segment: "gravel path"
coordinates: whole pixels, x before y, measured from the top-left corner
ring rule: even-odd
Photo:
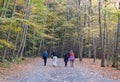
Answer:
[[[24,73],[20,74],[20,73],[16,75],[13,75],[7,76],[3,79],[0,80],[0,82],[120,82],[120,78],[119,81],[115,81],[112,79],[105,77],[102,76],[102,74],[101,76],[99,72],[94,72],[90,70],[87,69],[89,68],[81,67],[83,68],[78,68],[79,66],[70,67],[68,62],[68,67],[64,67],[64,64],[63,59],[58,59],[58,66],[56,67],[52,67],[52,61],[53,60],[49,59],[48,60],[47,66],[43,66],[43,62],[40,61],[42,60],[35,60],[34,63],[29,70],[25,70],[27,71],[23,74]],[[75,66],[76,64],[78,60],[76,60],[75,62]]]

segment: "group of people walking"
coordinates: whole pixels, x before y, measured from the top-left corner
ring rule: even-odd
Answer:
[[[67,53],[64,53],[63,58],[64,58],[65,68],[67,65],[69,60],[70,62],[70,66],[73,67],[74,66],[74,62],[75,58],[73,50],[69,50],[71,51]],[[58,56],[57,51],[55,48],[52,53],[53,65],[53,67],[56,67],[57,65],[57,60]],[[44,66],[46,66],[48,55],[48,54],[47,50],[43,52],[42,57],[44,61]]]

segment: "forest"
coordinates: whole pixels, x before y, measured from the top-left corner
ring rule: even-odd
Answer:
[[[75,57],[82,61],[83,58],[92,58],[95,63],[97,58],[101,60],[101,67],[110,66],[118,68],[120,61],[120,7],[120,1],[118,0],[0,0],[0,62],[4,62],[6,61],[13,62],[16,58],[33,57],[37,57],[41,56],[41,54],[46,48],[48,51],[50,55],[55,47],[58,50],[59,58],[63,57],[64,52],[68,52],[72,49],[75,53]]]

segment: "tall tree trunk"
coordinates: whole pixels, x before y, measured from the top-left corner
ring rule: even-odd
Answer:
[[[6,55],[7,49],[6,47],[4,50],[4,52],[2,60],[4,61]],[[7,42],[9,42],[10,34],[11,36],[11,31],[10,30],[8,31]],[[11,0],[7,0],[6,5],[6,7],[5,8],[7,9],[9,5],[10,1]],[[6,17],[6,12],[8,11],[5,10],[3,16]],[[10,25],[12,25],[11,23]],[[14,6],[15,8],[15,5]],[[14,12],[13,13],[14,15]]]
[[[103,40],[103,53],[102,58],[103,68],[105,65],[105,56],[107,53],[107,36],[106,38],[107,34],[107,30],[106,19],[106,9],[104,12],[104,27]],[[106,8],[106,0],[104,0],[105,5],[104,8]]]
[[[14,0],[14,3],[12,13],[12,18],[14,15],[15,10],[16,6],[16,1],[18,0]]]
[[[10,1],[11,0],[7,0],[6,9],[5,7],[6,10],[4,12],[4,19],[6,16],[7,8],[8,8]]]
[[[99,22],[98,20],[99,24],[100,32],[99,36],[100,42],[99,40],[100,44],[100,55],[102,56],[101,59],[101,67],[105,67],[105,64],[103,51],[103,45],[102,41],[103,43],[102,34],[102,29],[101,16],[101,0],[99,0],[98,5],[99,5],[98,9],[99,13]]]
[[[117,60],[116,58],[117,62],[116,60],[117,64],[116,62],[116,68],[118,68],[118,62],[120,62],[119,59],[120,61],[120,43],[119,45],[120,41],[119,39],[120,37],[120,13],[118,16],[118,28],[117,33],[118,31],[117,36],[117,50],[116,48],[117,52]],[[120,0],[119,2],[119,11],[120,9]]]
[[[94,64],[96,61],[97,49],[97,37],[96,37],[94,32],[92,32],[92,40],[93,46],[92,44],[93,50],[93,54],[92,52],[93,56],[93,60]],[[93,17],[93,12],[92,5],[91,3],[91,20],[93,20],[92,15]],[[93,22],[91,22],[91,27],[93,31],[95,28],[95,26]],[[92,2],[92,1],[91,0],[91,2]]]
[[[2,57],[2,61],[4,61],[6,56],[7,51],[7,47],[5,47],[4,52]],[[11,31],[9,29],[7,38],[6,42],[9,42],[10,34],[11,36]]]
[[[21,32],[18,32],[16,38],[13,51],[13,57],[15,55],[15,51],[17,46],[18,40],[20,33]]]
[[[97,43],[96,42],[96,37],[95,39],[93,35],[93,47],[94,53],[93,51],[94,57],[93,63],[94,62],[95,64],[96,58],[96,50],[97,46],[96,48]]]
[[[112,67],[115,67],[116,65],[116,48],[117,36],[117,27],[116,29],[115,27],[114,34],[113,45],[112,52],[113,50],[112,56],[113,58],[112,63]],[[114,26],[116,27],[116,25]]]
[[[86,17],[87,19],[86,12],[86,0],[84,3],[84,27],[86,27]]]
[[[7,1],[5,0],[3,0],[3,7],[1,8],[5,9],[7,4]],[[1,15],[2,18],[4,14],[4,12],[6,10],[2,10]]]
[[[26,42],[26,38],[28,27],[28,25],[22,25],[23,27],[23,31],[24,29],[22,40],[20,46],[18,50],[17,55],[18,56],[22,57],[24,49],[25,44]],[[31,7],[30,2],[30,0],[26,0],[26,4],[24,8],[25,11],[26,9],[25,14],[27,16],[23,17],[27,20],[29,20],[30,12]],[[23,12],[23,14],[24,14],[24,13]]]
[[[54,36],[54,29],[55,31],[54,25],[54,21],[53,19],[52,30],[52,36]],[[54,41],[56,40],[52,39],[52,47],[54,50],[55,47],[55,43],[54,45],[55,42]]]
[[[1,15],[1,17],[4,16],[2,17],[6,17],[6,11],[7,9],[9,4],[10,0],[5,1],[7,2],[4,1],[4,6],[2,7],[6,9],[6,10],[4,10]],[[4,61],[6,56],[7,51],[7,47],[5,47],[2,59],[2,61]],[[11,34],[11,30],[8,30],[8,35],[6,41],[9,42],[9,39]],[[11,23],[10,26],[12,25]]]
[[[15,55],[15,51],[17,46],[18,40],[20,33],[21,32],[17,32],[17,34],[14,46],[13,53],[13,57]],[[12,12],[12,16],[13,18],[14,14],[16,6],[16,0],[14,0],[14,3]]]
[[[67,30],[66,27],[62,27],[64,28],[63,38],[63,40],[62,44],[63,42],[62,46],[62,50],[61,57],[62,57],[65,51],[65,43],[66,31]],[[67,0],[67,5],[66,18],[68,22],[70,18],[68,17],[70,17],[69,13],[70,14],[69,6],[70,4],[70,0]]]
[[[44,40],[41,40],[39,44],[39,46],[37,56],[41,54],[40,53],[42,46],[42,41]]]
[[[108,18],[107,17],[109,18],[108,19],[109,20],[107,20],[106,21],[107,26],[106,24],[106,43],[107,51],[106,49],[107,62],[107,66],[110,66],[111,65],[111,61],[112,55],[111,53],[113,53],[111,47],[113,43],[111,35],[109,35],[110,33],[108,29],[109,25],[108,25],[109,23],[110,25],[110,17],[109,16],[107,16],[107,13],[105,9],[106,16],[106,20]],[[108,24],[107,23],[107,21],[108,21]],[[106,4],[105,3],[105,5],[106,5]]]
[[[64,27],[64,29],[63,33],[64,31],[63,36],[63,40],[62,45],[62,49],[61,58],[65,52],[65,43],[66,31],[66,27]]]
[[[25,47],[26,39],[27,32],[28,28],[28,25],[25,25],[24,30],[25,30],[24,33],[23,42],[20,54],[21,59],[23,56],[23,52]]]
[[[19,56],[23,43],[24,40],[23,39],[25,31],[23,28],[23,33],[22,38],[19,49],[18,49],[16,57],[20,57]]]
[[[115,51],[113,58],[113,62],[112,66],[117,68],[118,66],[118,54],[120,54],[120,50],[119,52],[120,46],[119,48],[120,44],[119,46],[120,39],[119,41],[120,33],[120,14],[118,12],[118,24],[116,36],[116,40]],[[119,11],[120,9],[120,1],[119,3]]]
[[[89,7],[88,11],[89,9],[88,21],[88,27],[91,28],[91,22],[90,24],[91,18],[91,0],[89,0]],[[88,41],[89,45],[88,56],[90,59],[91,55],[91,47],[90,34],[90,28],[88,31]]]
[[[92,32],[92,36],[93,46],[93,62],[95,63],[96,62],[97,50],[97,38],[94,33],[95,32]],[[92,30],[95,28],[92,22]]]
[[[25,31],[23,39],[24,40],[23,43],[20,54],[21,59],[22,58],[24,49],[25,48],[26,38],[28,29],[28,25],[25,25],[24,29]],[[30,14],[31,5],[30,4],[30,0],[26,0],[28,1],[27,6],[26,15],[25,19],[28,20],[29,20]]]
[[[78,54],[79,60],[82,61],[82,54],[83,50],[82,43],[83,45],[82,33],[82,29],[80,15],[80,10],[81,0],[79,0],[75,3],[78,5],[77,8],[77,23],[78,37],[78,49],[79,47]]]

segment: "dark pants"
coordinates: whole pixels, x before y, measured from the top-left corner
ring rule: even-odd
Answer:
[[[65,66],[67,66],[67,62],[65,62]]]
[[[44,61],[44,66],[46,66],[47,61],[47,57],[43,57]]]
[[[67,66],[68,60],[69,59],[64,59],[65,65],[66,66]]]

